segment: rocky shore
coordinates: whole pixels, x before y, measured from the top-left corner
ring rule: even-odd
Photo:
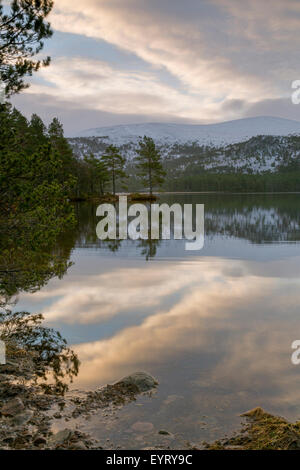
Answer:
[[[82,424],[101,412],[103,416],[114,416],[123,406],[136,400],[139,395],[152,395],[159,383],[152,376],[144,372],[137,372],[116,382],[88,392],[78,390],[65,393],[55,393],[51,387],[46,388],[32,378],[38,372],[28,359],[28,352],[9,359],[5,365],[0,365],[0,450],[77,450],[100,449],[118,449],[119,445],[106,439],[100,442],[84,431]],[[220,439],[212,443],[199,442],[195,444],[188,443],[183,438],[179,441],[166,430],[158,430],[156,443],[149,444],[158,449],[174,448],[178,449],[239,450],[300,450],[300,422],[292,423],[281,417],[270,414],[258,407],[241,415],[246,421],[244,427],[230,438]],[[150,423],[137,423],[132,426],[137,430]],[[145,448],[150,448],[145,440]]]
[[[3,371],[3,365],[0,375],[0,450],[63,450],[118,449],[118,444],[98,441],[76,427],[72,423],[81,419],[88,420],[97,413],[115,413],[120,407],[136,400],[137,396],[143,394],[152,394],[158,384],[152,376],[143,372],[138,372],[128,376],[111,385],[107,385],[96,390],[88,392],[73,391],[63,396],[42,393],[39,386],[17,383],[13,383]],[[193,445],[183,441],[181,448],[200,450],[204,449],[213,450],[300,450],[300,422],[292,423],[281,417],[270,414],[258,407],[241,415],[246,421],[242,429],[230,438],[220,439],[212,443],[201,442]],[[12,374],[12,363],[5,366],[10,372],[9,377],[17,379]],[[158,434],[162,437],[170,436],[169,432],[161,430]],[[67,426],[55,432],[57,422]],[[156,448],[165,448],[161,446]]]
[[[54,394],[43,394],[37,385],[14,384],[2,370],[0,377],[0,450],[23,449],[29,450],[50,449],[73,450],[104,449],[102,444],[81,431],[67,428],[54,433],[52,429],[55,420],[61,420],[67,422],[80,416],[88,417],[88,415],[109,407],[118,407],[135,400],[138,394],[148,393],[158,385],[157,381],[151,376],[143,372],[138,372],[126,377],[114,384],[106,386],[92,392],[71,393],[64,396],[58,396]],[[8,368],[13,368],[12,364],[8,364]]]

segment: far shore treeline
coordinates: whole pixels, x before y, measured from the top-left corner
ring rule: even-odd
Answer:
[[[34,178],[43,178],[38,160],[46,162],[47,158],[54,159],[58,181],[69,181],[64,187],[67,197],[72,200],[83,200],[91,198],[114,196],[118,192],[127,191],[134,192],[143,192],[168,191],[174,192],[178,191],[195,192],[199,191],[242,192],[295,192],[300,191],[300,164],[298,159],[288,159],[285,165],[279,166],[276,170],[257,173],[247,174],[237,170],[226,173],[219,173],[194,167],[191,172],[186,170],[175,176],[169,169],[168,162],[163,159],[157,147],[152,139],[146,136],[142,137],[136,149],[136,158],[127,162],[120,149],[112,145],[107,145],[101,156],[90,153],[80,157],[73,150],[67,138],[65,139],[62,124],[55,117],[47,128],[41,118],[34,113],[29,121],[17,110],[9,104],[1,105],[1,122],[2,146],[7,148],[6,165],[2,164],[1,179],[11,181],[11,166],[14,167],[15,174],[24,172],[25,158],[36,158],[38,163],[30,169],[33,178],[33,171],[37,172]],[[13,134],[14,142],[13,146],[10,139],[4,137]],[[7,162],[8,154],[11,162]]]

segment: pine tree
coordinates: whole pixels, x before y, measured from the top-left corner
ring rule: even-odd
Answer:
[[[23,116],[15,107],[11,112],[10,117],[11,121],[11,125],[14,130],[15,135],[17,135],[17,137],[15,137],[15,142],[23,149],[28,149],[29,147],[30,136],[29,125],[28,121],[25,116]]]
[[[149,189],[150,197],[153,193],[153,187],[157,185],[162,185],[166,174],[163,168],[161,155],[156,147],[154,142],[152,138],[145,136],[139,142],[139,147],[137,150],[137,154],[136,159],[138,174],[142,181],[145,186],[148,185]]]
[[[88,156],[84,156],[84,160],[88,167],[89,171],[90,192],[93,196],[99,187],[101,195],[105,194],[105,189],[106,185],[109,180],[109,175],[106,167],[104,163],[100,160],[93,155],[95,154],[91,154]]]
[[[116,192],[116,184],[118,180],[123,180],[126,178],[126,174],[124,170],[126,159],[119,153],[119,149],[112,145],[107,148],[105,153],[102,157],[101,160],[104,164],[107,170],[110,180],[112,182],[112,186],[113,196]]]
[[[62,145],[64,146],[66,144],[66,140],[64,136],[63,127],[58,118],[54,118],[50,124],[48,128],[48,134],[51,142],[53,146],[57,149]]]
[[[47,134],[46,136],[47,129],[41,118],[36,114],[32,114],[32,116],[30,122],[29,130],[30,138],[30,143],[31,147],[30,150],[33,151],[38,148],[48,143]]]
[[[96,171],[97,177],[99,181],[101,195],[105,195],[104,194],[106,190],[106,186],[109,180],[109,175],[107,169],[107,168],[104,162],[100,160],[97,160]]]
[[[70,173],[74,172],[75,159],[73,153],[72,149],[67,140],[64,136],[64,132],[63,127],[59,120],[55,117],[50,124],[48,128],[48,135],[52,148],[59,154],[63,164],[63,169],[64,173]]]
[[[40,52],[43,48],[44,44],[43,40],[52,37],[52,31],[49,23],[44,20],[49,14],[53,7],[53,0],[11,0],[10,7],[4,7],[0,3],[0,80],[4,83],[7,96],[16,93],[29,86],[24,81],[24,77],[30,75],[42,66],[47,66],[50,62],[49,56],[43,60],[33,60],[32,58]]]

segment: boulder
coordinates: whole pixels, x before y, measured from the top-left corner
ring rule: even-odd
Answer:
[[[132,385],[136,386],[138,388],[139,392],[144,392],[149,391],[158,386],[158,382],[155,378],[148,374],[143,372],[137,372],[122,378],[119,382],[118,380],[117,384]]]

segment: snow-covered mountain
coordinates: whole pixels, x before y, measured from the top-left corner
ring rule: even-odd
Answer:
[[[153,123],[105,127],[83,131],[78,137],[68,138],[75,154],[80,158],[91,153],[100,159],[107,146],[112,144],[118,146],[122,155],[126,157],[128,165],[127,171],[130,175],[134,170],[132,166],[140,137],[146,135],[153,138],[164,160],[165,168],[169,177],[176,178],[181,175],[206,171],[210,172],[227,173],[238,171],[242,173],[252,173],[273,172],[283,166],[289,165],[294,161],[300,161],[300,122],[274,117],[255,117],[209,125],[193,125]]]
[[[108,144],[113,143],[118,146],[130,143],[136,143],[140,137],[146,135],[153,138],[156,142],[162,145],[175,144],[173,143],[184,144],[197,143],[198,145],[219,146],[245,141],[254,136],[261,135],[286,136],[292,134],[300,134],[300,122],[276,117],[265,116],[234,120],[216,124],[200,125],[153,123],[122,125],[107,127],[102,127],[83,131],[77,134],[76,137],[95,137],[100,138],[103,142]]]

